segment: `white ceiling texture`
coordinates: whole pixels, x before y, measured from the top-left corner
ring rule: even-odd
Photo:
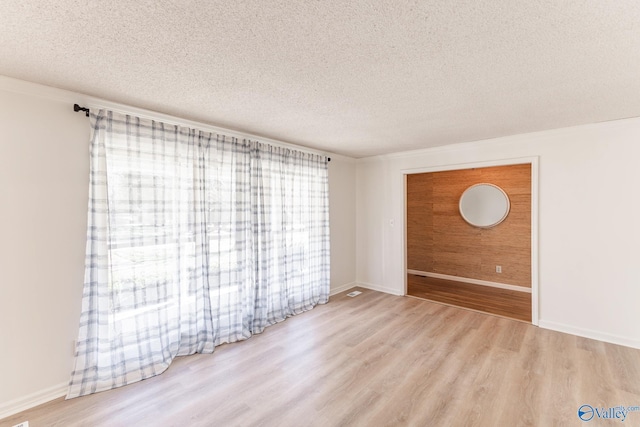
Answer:
[[[326,151],[360,157],[623,118],[640,116],[640,0],[351,0],[347,1],[227,0],[111,0],[0,0],[0,73],[4,75],[73,91],[116,102]]]

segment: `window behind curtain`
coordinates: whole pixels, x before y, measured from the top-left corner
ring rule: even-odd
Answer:
[[[329,244],[327,162],[326,157],[251,141],[241,140],[102,110],[92,117],[91,176],[85,283],[75,364],[70,383],[68,398],[125,385],[163,372],[175,356],[212,351],[217,344],[245,339],[271,325],[329,300]]]

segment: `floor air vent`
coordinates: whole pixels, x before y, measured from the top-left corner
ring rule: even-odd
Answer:
[[[358,296],[359,295],[363,293],[359,291],[353,291],[349,293],[348,292],[347,296],[352,297]]]

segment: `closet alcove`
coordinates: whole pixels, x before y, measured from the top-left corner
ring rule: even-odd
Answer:
[[[412,174],[407,175],[406,189],[407,295],[528,322],[532,320],[531,297],[531,164],[522,164],[453,170]],[[506,200],[498,211],[504,213],[489,223],[474,224],[465,216],[473,217],[474,211],[464,215],[465,193],[493,193],[496,197],[503,193]]]

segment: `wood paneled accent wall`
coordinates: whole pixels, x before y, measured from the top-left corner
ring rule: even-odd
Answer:
[[[531,287],[531,164],[524,164],[415,174],[407,175],[407,265],[408,269],[495,282],[526,287]],[[471,226],[463,220],[459,213],[458,203],[461,195],[470,186],[479,183],[491,183],[499,186],[508,194],[511,205],[510,213],[504,222],[490,229],[482,229]],[[502,266],[502,273],[496,273],[496,265]]]

